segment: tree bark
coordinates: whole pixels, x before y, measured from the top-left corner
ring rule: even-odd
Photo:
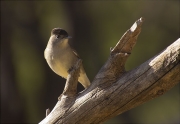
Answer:
[[[89,87],[82,92],[76,95],[77,82],[79,70],[78,69],[81,63],[81,60],[79,60],[70,73],[66,82],[66,86],[62,95],[54,108],[46,118],[39,123],[42,124],[48,123],[50,124],[54,123],[61,124],[75,124],[73,123],[82,124],[86,123],[89,124],[91,123],[96,124],[101,123],[111,118],[131,109],[148,101],[163,94],[178,83],[180,82],[180,39],[178,39],[172,44],[160,53],[142,64],[138,67],[130,71],[126,72],[125,69],[125,63],[127,59],[131,53],[132,49],[135,45],[137,37],[140,33],[142,24],[144,19],[141,18],[134,23],[134,24],[122,37],[115,47],[111,51],[110,56],[106,63],[100,70]]]

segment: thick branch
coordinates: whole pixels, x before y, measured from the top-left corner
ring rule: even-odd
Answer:
[[[39,123],[48,123],[69,124],[76,123],[80,124],[89,123],[97,124],[106,121],[106,120],[131,109],[161,95],[178,83],[180,82],[180,38],[176,41],[159,54],[152,58],[147,61],[135,69],[128,72],[124,72],[124,64],[132,49],[136,41],[137,37],[140,32],[141,25],[141,21],[138,21],[133,26],[131,31],[131,35],[125,35],[121,38],[120,43],[124,41],[124,45],[116,45],[116,48],[112,49],[110,57],[106,63],[101,69],[95,78],[90,87],[78,95],[77,97],[75,96],[70,100],[66,97],[61,97],[61,101],[58,102],[50,114],[42,121]],[[128,36],[125,39],[124,36]],[[138,23],[140,22],[140,26]]]

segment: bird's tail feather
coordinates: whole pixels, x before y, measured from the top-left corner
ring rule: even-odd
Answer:
[[[80,76],[78,80],[84,87],[85,88],[87,88],[90,84],[90,82],[86,74],[87,73],[82,73],[84,74],[80,74]]]

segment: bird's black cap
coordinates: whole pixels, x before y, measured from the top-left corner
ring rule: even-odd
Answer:
[[[59,28],[55,28],[51,31],[51,35],[55,35],[64,37],[68,37],[68,33],[63,29]]]

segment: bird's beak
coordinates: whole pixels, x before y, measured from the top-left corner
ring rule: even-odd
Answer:
[[[73,37],[69,36],[66,38],[69,39]]]

